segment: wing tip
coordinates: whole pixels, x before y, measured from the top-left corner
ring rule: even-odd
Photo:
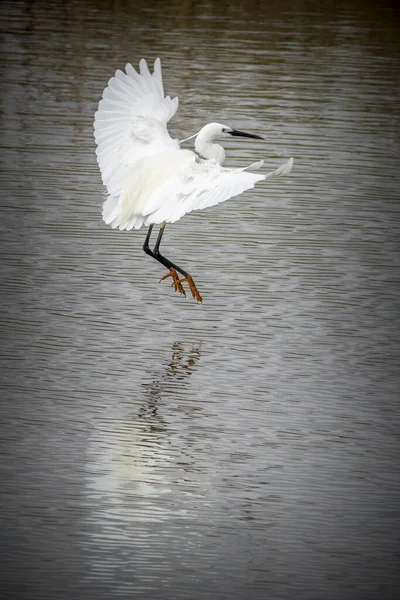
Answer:
[[[284,176],[284,175],[288,175],[291,171],[294,163],[294,159],[295,158],[291,157],[288,162],[283,165],[282,165],[280,174]]]
[[[294,160],[292,156],[286,163],[284,163],[272,172],[268,173],[263,177],[266,179],[271,177],[280,176],[284,176],[288,175],[291,171],[294,163]]]

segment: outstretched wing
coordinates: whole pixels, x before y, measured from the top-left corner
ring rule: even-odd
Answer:
[[[194,153],[188,150],[176,150],[172,152],[145,157],[138,161],[124,179],[118,198],[109,197],[103,204],[103,218],[106,223],[123,230],[139,229],[142,225],[159,224],[163,222],[175,222],[187,213],[216,205],[254,187],[257,182],[271,177],[287,175],[292,169],[293,158],[268,174],[256,174],[246,170],[261,168],[263,160],[246,168],[234,169],[223,168],[217,161],[206,160],[198,162]]]
[[[277,169],[266,174],[258,174],[249,172],[245,169],[231,169],[223,168],[219,163],[212,161],[203,161],[199,163],[192,160],[187,161],[182,169],[170,177],[168,181],[147,201],[142,217],[145,224],[168,222],[175,222],[185,214],[195,210],[201,210],[218,204],[244,192],[254,187],[257,182],[271,177],[289,175],[293,165],[293,158],[286,162]],[[259,168],[264,163],[261,161],[250,166],[250,168]]]
[[[117,199],[121,189],[122,182],[131,166],[144,157],[179,148],[178,142],[170,137],[166,125],[176,112],[178,107],[178,98],[164,97],[160,58],[157,58],[154,64],[154,73],[150,73],[146,62],[143,58],[139,64],[139,73],[128,63],[125,68],[126,72],[116,70],[115,76],[110,79],[103,93],[94,121],[97,160],[100,168],[103,182],[107,188],[109,195]]]

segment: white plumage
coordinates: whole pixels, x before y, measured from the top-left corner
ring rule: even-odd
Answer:
[[[176,221],[187,213],[216,205],[253,187],[256,183],[269,177],[289,174],[292,167],[293,158],[270,174],[257,174],[248,172],[248,168],[256,169],[262,166],[263,160],[243,169],[229,169],[222,166],[225,156],[224,148],[212,141],[217,137],[236,135],[258,136],[237,132],[229,127],[216,123],[207,124],[196,136],[195,151],[181,149],[179,141],[170,137],[166,126],[178,109],[178,98],[164,97],[160,59],[155,60],[153,75],[149,70],[146,62],[143,58],[139,63],[140,74],[128,63],[125,68],[126,74],[118,69],[105,88],[94,121],[97,158],[108,196],[103,205],[103,218],[106,223],[123,230],[138,229],[142,226]]]

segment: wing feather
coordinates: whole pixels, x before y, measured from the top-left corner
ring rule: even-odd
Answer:
[[[178,107],[178,98],[164,97],[160,59],[155,59],[153,75],[149,70],[146,62],[143,58],[139,64],[139,74],[130,63],[125,66],[125,72],[117,70],[114,77],[110,79],[101,99],[95,117],[94,125],[97,148],[96,153],[103,181],[110,195],[115,196],[118,188],[118,182],[122,181],[130,167],[142,157],[178,148],[178,142],[170,137],[167,128],[167,123],[174,115]]]
[[[145,224],[168,222],[174,222],[178,220],[184,215],[195,210],[200,210],[216,205],[242,193],[254,187],[257,182],[271,177],[286,175],[290,172],[293,164],[292,158],[277,169],[267,174],[255,174],[242,169],[231,169],[223,168],[219,163],[212,161],[192,162],[186,162],[183,168],[154,195],[146,205]]]
[[[267,174],[255,174],[242,169],[228,169],[213,161],[197,162],[195,154],[188,150],[180,150],[143,158],[134,165],[123,181],[116,197],[110,196],[103,204],[103,220],[114,228],[125,229],[139,228],[143,225],[157,224],[177,221],[184,215],[195,210],[201,210],[218,204],[253,188],[256,183],[269,177],[285,175],[290,172],[293,163],[292,159],[274,171]],[[156,162],[158,171],[153,168]]]

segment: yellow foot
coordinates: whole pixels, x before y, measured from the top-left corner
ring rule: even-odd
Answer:
[[[178,273],[174,268],[170,268],[169,272],[163,276],[160,280],[160,282],[170,277],[172,278],[174,290],[186,296],[186,293],[182,284],[185,282],[188,283],[191,292],[194,299],[198,302],[202,303],[203,300],[197,289],[197,288],[191,276],[189,275],[181,279],[179,277]]]
[[[191,276],[189,274],[188,276],[180,280],[179,283],[182,284],[183,282],[187,282],[188,284],[193,297],[196,301],[202,303],[203,300],[197,289],[197,288]]]
[[[172,277],[174,290],[177,291],[185,296],[186,296],[186,294],[181,282],[181,281],[177,272],[174,268],[170,268],[169,272],[160,279],[160,282],[168,278],[168,277]]]

